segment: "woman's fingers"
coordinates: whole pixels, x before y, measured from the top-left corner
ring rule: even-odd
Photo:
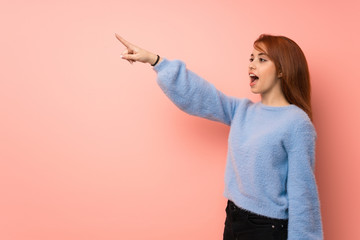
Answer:
[[[132,48],[134,46],[132,44],[127,41],[119,35],[115,33],[116,38],[125,46],[128,48]]]
[[[126,47],[126,50],[123,51],[121,57],[122,58],[129,61],[131,63],[132,63],[137,61],[145,63],[151,63],[149,62],[151,53],[145,50],[134,45],[127,41],[119,35],[115,33],[116,38]]]
[[[119,35],[115,33],[116,38],[125,46],[128,48],[122,52],[121,56],[122,58],[127,60],[128,61],[132,64],[132,63],[137,61],[137,56],[135,56],[136,52],[136,47],[132,44],[127,41]]]
[[[128,48],[124,50],[121,54],[121,58],[125,59],[124,55],[131,53],[132,53],[132,50],[128,47],[130,47],[129,43],[120,36],[115,33],[116,38]],[[132,64],[135,61],[128,59],[126,59],[128,62]]]
[[[128,60],[137,61],[138,59],[138,58],[137,54],[122,54],[121,58],[122,57],[124,59]]]
[[[128,59],[126,59],[127,58],[123,56],[129,54],[131,50],[130,51],[127,49],[125,50],[121,53],[121,57],[124,59],[125,59],[130,62],[131,64],[135,61],[134,60]]]

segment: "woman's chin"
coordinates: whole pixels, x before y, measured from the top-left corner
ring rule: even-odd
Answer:
[[[251,88],[251,92],[255,94],[259,94],[260,93],[257,89],[253,88]]]

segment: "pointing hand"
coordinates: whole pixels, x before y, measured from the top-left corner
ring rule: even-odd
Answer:
[[[154,64],[155,63],[157,59],[157,55],[139,47],[127,41],[123,38],[117,34],[115,33],[116,38],[127,48],[122,53],[122,58],[129,61],[131,63],[138,61],[141,62],[145,63]],[[161,60],[160,58],[159,63]]]

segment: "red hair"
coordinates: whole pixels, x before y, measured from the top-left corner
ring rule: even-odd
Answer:
[[[275,36],[267,34],[261,34],[254,43],[254,48],[261,51],[265,52],[274,63],[276,67],[276,74],[282,73],[282,77],[280,78],[282,91],[286,99],[290,104],[294,104],[304,110],[312,121],[311,96],[311,91],[310,78],[307,61],[304,54],[299,46],[292,40],[283,36]],[[266,49],[261,49],[263,45]]]

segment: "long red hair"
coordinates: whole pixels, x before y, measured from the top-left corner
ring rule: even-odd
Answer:
[[[267,34],[261,34],[254,43],[254,48],[261,51],[265,52],[274,63],[276,67],[276,74],[282,73],[282,77],[280,78],[282,91],[286,99],[290,104],[294,104],[304,110],[312,121],[311,96],[310,76],[307,62],[304,54],[300,47],[292,40],[283,36],[275,36]],[[262,49],[263,45],[266,49]]]

